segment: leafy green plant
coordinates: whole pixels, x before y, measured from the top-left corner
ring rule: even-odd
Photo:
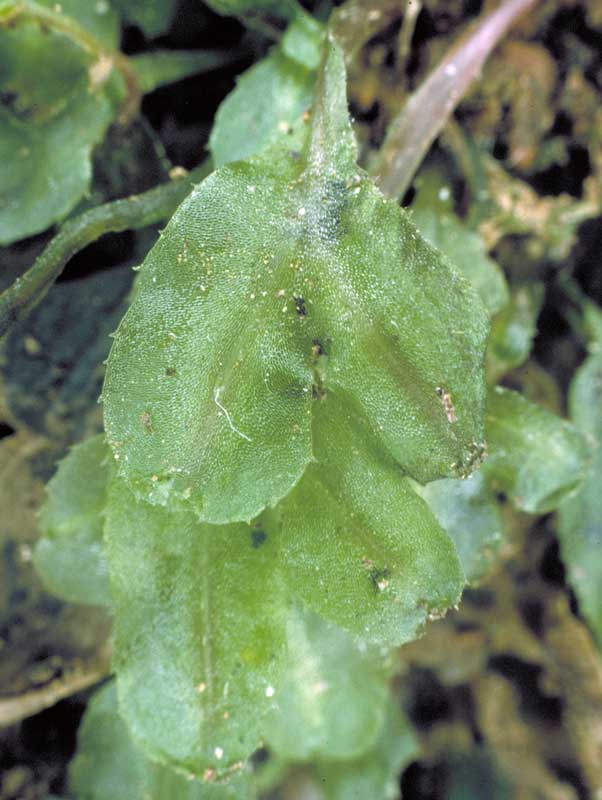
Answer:
[[[446,188],[445,165],[433,159],[417,178],[417,198],[408,213],[363,168],[347,105],[345,54],[338,37],[344,8],[326,25],[293,4],[214,2],[209,5],[260,29],[269,16],[288,26],[276,46],[244,73],[218,110],[209,143],[213,163],[137,197],[94,207],[70,218],[28,273],[0,297],[0,318],[5,329],[38,302],[70,256],[103,233],[168,221],[137,273],[127,312],[114,335],[102,392],[104,433],[73,447],[48,485],[33,562],[48,588],[70,602],[107,606],[114,619],[113,680],[96,693],[85,715],[70,781],[76,799],[252,797],[291,775],[322,787],[324,798],[389,797],[395,775],[416,754],[417,743],[392,687],[396,648],[418,637],[426,624],[457,604],[466,585],[475,585],[493,568],[506,541],[506,503],[533,515],[560,509],[562,545],[587,616],[599,636],[599,574],[588,570],[587,549],[599,538],[597,500],[599,420],[594,419],[601,361],[595,348],[574,382],[570,423],[498,382],[529,357],[542,290],[537,281],[511,290],[478,231],[457,217]],[[63,7],[23,0],[0,4],[0,162],[0,239],[6,244],[46,229],[72,214],[91,186],[91,153],[112,122],[129,123],[145,90],[227,61],[226,54],[162,53],[129,57],[116,50],[120,14],[153,37],[165,29],[174,15],[174,3],[65,3]],[[34,77],[42,68],[53,77],[42,92]],[[391,134],[377,163],[381,169],[395,136]],[[252,756],[269,752],[266,765]]]
[[[602,382],[602,361],[600,355],[600,322],[602,318],[599,308],[589,303],[586,307],[586,319],[590,324],[590,354],[573,378],[569,394],[570,415],[576,427],[588,437],[594,449],[594,463],[577,493],[564,500],[560,508],[559,533],[563,555],[584,613],[598,641],[602,634],[601,626],[599,564],[591,555],[600,542],[601,533],[600,494],[598,488],[602,466],[600,452],[601,428],[599,395]]]

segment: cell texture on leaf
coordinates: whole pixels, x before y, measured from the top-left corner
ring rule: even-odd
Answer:
[[[316,462],[310,465],[299,484],[279,507],[282,527],[281,557],[285,574],[297,597],[319,614],[352,634],[357,639],[390,647],[415,639],[428,617],[440,616],[459,600],[464,583],[464,575],[453,542],[442,529],[424,500],[415,493],[394,462],[373,447],[368,431],[352,410],[340,410],[328,397],[317,411],[314,426],[317,443]]]
[[[139,496],[163,505],[175,497],[189,499],[203,521],[220,524],[250,519],[288,495],[315,456],[311,429],[314,406],[329,394],[332,403],[352,408],[366,426],[372,446],[388,453],[401,471],[421,482],[470,473],[483,453],[483,357],[488,328],[487,314],[473,288],[436,250],[427,244],[395,202],[386,200],[356,164],[356,147],[347,112],[343,58],[340,49],[329,41],[312,110],[289,137],[248,160],[225,166],[206,179],[181,206],[143,265],[133,304],[118,329],[108,364],[104,393],[106,430],[122,475]]]
[[[262,717],[271,709],[283,666],[285,645],[284,584],[275,570],[278,542],[270,528],[250,528],[246,525],[211,526],[200,523],[190,508],[177,512],[136,500],[123,482],[117,479],[109,487],[105,535],[115,619],[114,663],[122,713],[134,738],[152,759],[198,776],[227,776],[240,772],[245,761],[260,744]]]

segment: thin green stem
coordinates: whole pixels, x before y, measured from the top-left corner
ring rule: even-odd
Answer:
[[[38,257],[30,268],[0,295],[0,337],[4,336],[11,326],[41,301],[72,256],[105,234],[143,228],[169,218],[190,192],[195,184],[201,181],[211,169],[206,161],[193,171],[141,194],[95,207],[67,221]]]
[[[137,74],[128,57],[118,51],[108,48],[71,17],[62,13],[57,7],[53,9],[43,6],[32,0],[19,0],[0,9],[0,25],[7,28],[26,22],[36,23],[65,36],[94,58],[95,62],[89,70],[92,88],[104,82],[114,66],[118,71],[124,80],[126,94],[119,117],[120,123],[127,125],[138,113],[141,97]]]

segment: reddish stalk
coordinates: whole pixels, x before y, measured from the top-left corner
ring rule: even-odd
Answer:
[[[410,95],[398,115],[394,118],[371,171],[376,176],[380,176],[380,188],[386,196],[401,198],[409,186],[418,167],[432,144],[457,106],[479,74],[488,56],[518,18],[530,9],[538,0],[506,0],[498,8],[482,16],[465,32],[423,82],[417,90]]]

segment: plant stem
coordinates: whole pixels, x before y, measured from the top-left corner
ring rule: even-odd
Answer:
[[[122,76],[126,92],[119,117],[120,123],[127,125],[137,115],[141,98],[141,93],[136,72],[128,57],[121,52],[107,48],[103,43],[90,33],[71,17],[57,10],[58,6],[53,9],[43,6],[32,0],[20,0],[6,6],[0,12],[0,26],[11,27],[19,23],[32,22],[64,35],[86,52],[93,56],[96,63],[103,66],[96,73],[99,77],[99,83],[104,81],[114,66]],[[95,73],[92,66],[90,73],[93,85]]]
[[[506,0],[499,7],[477,20],[448,52],[415,92],[410,95],[400,112],[391,123],[388,133],[371,170],[374,175],[380,176],[380,187],[384,194],[391,197],[401,198],[411,183],[416,170],[433,142],[458,104],[480,72],[487,57],[514,22],[535,4],[536,0]]]
[[[406,0],[406,6],[400,31],[398,36],[397,59],[397,69],[400,76],[405,69],[410,55],[412,39],[414,34],[417,20],[422,8],[422,4],[421,0]]]
[[[101,205],[67,221],[38,257],[30,268],[0,295],[0,338],[6,333],[12,324],[24,316],[41,301],[72,256],[104,234],[143,228],[169,218],[178,206],[190,192],[194,185],[202,180],[210,170],[207,160],[191,172],[141,194]]]

